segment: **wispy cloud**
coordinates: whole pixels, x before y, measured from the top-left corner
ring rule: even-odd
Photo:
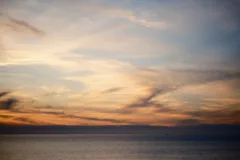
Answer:
[[[101,91],[102,94],[107,94],[119,91],[123,89],[124,88],[118,87],[114,87],[116,88],[112,88],[105,90]]]
[[[113,17],[125,19],[133,23],[135,23],[142,26],[157,29],[166,29],[170,27],[168,23],[167,22],[155,20],[155,21],[148,20],[147,18],[135,16],[137,15],[132,12],[133,11],[128,10],[112,9],[103,8],[103,13],[110,15],[108,16],[113,16]]]
[[[9,29],[10,31],[22,33],[28,33],[32,34],[36,36],[42,36],[46,33],[45,32],[35,27],[27,22],[23,20],[16,19],[10,16],[8,16],[4,14],[0,13],[0,28],[5,29]]]
[[[37,121],[31,120],[30,118],[22,117],[17,117],[15,118],[14,119],[14,120],[23,122],[24,123],[35,125],[46,125],[46,123],[44,123]]]
[[[117,124],[131,124],[129,121],[123,120],[112,119],[104,118],[88,117],[82,116],[66,115],[60,116],[63,118],[69,118],[78,119],[82,119],[92,121],[98,121],[102,122],[101,121],[105,122],[109,122]]]
[[[149,93],[150,91],[149,95],[146,95],[146,97],[141,98],[135,102],[127,106],[127,108],[131,108],[146,107],[156,105],[156,103],[155,105],[152,101],[151,103],[152,98],[153,98],[159,94],[163,93],[161,92],[163,91],[154,88],[152,89],[150,89]]]

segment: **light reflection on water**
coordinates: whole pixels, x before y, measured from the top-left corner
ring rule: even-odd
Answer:
[[[152,135],[118,135],[100,134],[98,135],[14,135],[0,136],[0,160],[184,160],[214,160],[218,159],[223,160],[237,160],[240,156],[239,152],[240,148],[239,142],[228,141],[187,141],[167,140],[152,138]]]

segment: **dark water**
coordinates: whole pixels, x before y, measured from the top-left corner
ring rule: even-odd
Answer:
[[[169,140],[158,139],[151,135],[112,135],[107,134],[103,135],[10,135],[0,136],[0,160],[218,160],[239,160],[240,154],[240,142],[228,141],[191,141]]]

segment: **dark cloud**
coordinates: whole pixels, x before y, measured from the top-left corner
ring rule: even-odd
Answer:
[[[64,109],[66,107],[56,106],[34,106],[34,108],[39,109]]]
[[[25,110],[13,109],[15,110],[11,110],[11,112],[18,113],[34,114],[42,114],[57,115],[64,115],[64,112],[62,111],[43,111],[39,110],[41,111],[37,110]]]
[[[176,110],[170,107],[171,106],[165,103],[164,104],[159,102],[154,101],[153,98],[159,95],[165,94],[171,92],[172,92],[178,89],[179,88],[171,88],[159,89],[153,88],[149,90],[150,92],[149,94],[144,97],[142,97],[131,103],[127,105],[123,108],[119,110],[118,109],[118,113],[125,114],[131,114],[135,112],[139,108],[143,108],[148,107],[155,108],[155,112],[167,113],[176,113]]]
[[[31,25],[27,22],[23,20],[19,20],[8,16],[8,18],[10,22],[11,23],[5,24],[8,25],[11,29],[12,27],[12,30],[18,31],[27,30],[34,34],[34,35],[38,35],[40,36],[44,35],[44,32]]]
[[[9,94],[12,93],[8,91],[4,91],[0,93],[0,109],[7,110],[16,110],[18,109],[14,107],[18,106],[16,105],[22,103],[22,102],[26,103],[28,102],[32,103],[35,101],[33,100],[25,100],[18,97],[19,98],[16,98],[8,96],[7,97],[5,96]]]
[[[0,22],[0,24],[12,30],[13,31],[18,32],[22,32],[27,31],[34,35],[38,36],[42,36],[46,33],[45,32],[35,27],[27,22],[23,20],[20,20],[4,14],[2,13],[0,13],[0,17],[2,22]]]
[[[27,118],[23,117],[15,117],[17,118],[13,118],[18,121],[25,122],[32,124],[38,124],[36,122]]]
[[[129,124],[129,122],[124,120],[111,119],[103,118],[89,117],[85,116],[81,116],[69,115],[66,114],[59,117],[65,118],[69,118],[80,119],[94,121],[109,122],[114,123],[118,123],[122,124],[120,123],[125,123]]]
[[[200,120],[196,119],[186,119],[182,120],[178,120],[176,126],[190,126],[195,125],[193,126],[201,124]]]
[[[79,119],[92,121],[96,121],[107,122],[123,124],[123,123],[132,124],[138,124],[136,123],[130,123],[129,121],[123,120],[112,119],[104,118],[98,118],[94,117],[82,116],[70,115],[63,112],[65,111],[46,111],[30,110],[18,110],[14,109],[16,110],[11,110],[11,112],[18,113],[36,114],[43,114],[54,115],[61,118],[66,118]],[[22,119],[21,120],[22,122]]]
[[[18,121],[20,121],[26,123],[35,124],[33,125],[40,124],[49,124],[47,123],[42,122],[31,120],[30,118],[24,117],[18,117],[10,115],[0,115],[0,118],[8,119],[12,119]],[[28,113],[26,112],[16,112],[19,113]],[[14,110],[13,112],[15,112]]]
[[[240,111],[236,108],[240,106],[239,102],[235,104],[227,105],[223,108],[219,109],[213,109],[205,110],[207,109],[191,110],[186,111],[186,110],[180,108],[176,109],[172,109],[165,105],[162,112],[161,107],[157,112],[163,113],[174,114],[180,114],[185,115],[191,119],[192,119],[199,123],[210,123],[214,124],[214,123],[218,124],[222,124],[226,123],[231,124],[240,124]],[[181,125],[181,124],[185,122],[186,121],[177,121],[177,124]],[[163,110],[165,109],[166,107],[166,110]]]
[[[170,109],[166,107],[165,106],[166,110],[161,111],[161,109],[157,110],[156,112],[162,113],[166,113],[170,115],[178,114],[179,115],[185,115],[186,117],[186,119],[180,119],[182,120],[176,119],[168,119],[163,121],[165,122],[174,124],[177,126],[188,126],[192,125],[211,124],[235,124],[239,125],[240,123],[240,111],[236,110],[232,110],[231,108],[220,109],[210,110],[206,110],[188,111],[184,110],[180,108],[181,109]]]
[[[112,88],[105,90],[100,93],[104,94],[107,94],[119,91],[123,89],[124,88],[119,87],[116,87]]]
[[[153,88],[149,90],[150,93],[144,97],[139,98],[139,99],[132,103],[126,106],[126,108],[135,108],[146,107],[154,105],[156,103],[151,102],[152,98],[156,97],[157,95],[162,94],[168,91],[166,88],[166,90],[154,88]]]
[[[195,110],[190,111],[182,110],[181,108],[177,109],[170,109],[165,111],[165,113],[172,114],[181,114],[186,116],[190,118],[188,118],[183,120],[172,121],[178,125],[192,125],[190,124],[191,122],[193,126],[194,125],[207,123],[216,124],[240,124],[240,111],[235,108],[232,107],[232,104],[231,106],[227,106],[223,109],[207,110],[202,109],[194,111]],[[161,112],[161,109],[159,109],[158,112]]]
[[[240,111],[236,110],[231,110],[231,108],[227,108],[225,109],[221,109],[208,111],[204,110],[188,112],[186,114],[190,115],[189,116],[201,119],[203,121],[214,123],[227,123],[236,124],[240,124]]]
[[[5,96],[8,95],[13,92],[7,91],[4,91],[0,92],[0,109],[11,110],[13,110],[13,108],[15,112],[19,112],[19,110],[17,109],[24,108],[24,105],[28,104],[29,105],[33,104],[33,103],[37,102],[36,98],[38,98],[37,96],[27,97],[21,97],[19,96],[15,97]],[[41,107],[36,107],[34,108],[49,109],[53,108],[56,109],[63,109],[63,107],[59,107],[45,106],[39,106]],[[15,107],[17,104],[21,104],[21,106],[19,105],[15,108]]]
[[[27,22],[23,20],[20,20],[4,14],[5,13],[0,13],[0,29],[5,28],[6,28],[9,30],[20,33],[25,33],[37,36],[42,36],[46,33],[45,32],[35,27]],[[9,54],[8,55],[4,46],[4,43],[1,42],[1,34],[0,36],[0,60],[4,60],[11,59],[11,57]],[[2,4],[2,6],[0,2],[0,9],[6,9],[3,7],[6,1],[0,1]]]
[[[3,91],[5,92],[1,92],[0,94],[0,98],[10,93],[11,92]]]
[[[46,114],[57,115],[64,115],[64,112],[62,111],[58,112],[60,111],[41,111],[38,113],[42,114]]]
[[[6,115],[0,115],[0,118],[12,118],[14,116]]]
[[[239,79],[240,77],[240,72],[236,71],[232,71],[214,70],[207,70],[189,69],[184,69],[186,70],[180,69],[172,69],[171,71],[173,75],[174,78],[176,78],[176,81],[180,79],[181,80],[184,82],[181,82],[183,86],[190,85],[194,85],[207,83],[211,82],[224,80]],[[183,77],[185,78],[180,78]]]
[[[155,73],[159,72],[157,70],[145,67],[135,67],[141,71],[151,72]]]
[[[0,103],[0,109],[6,110],[10,110],[14,109],[14,108],[18,102],[18,100],[14,98],[9,98],[5,100],[1,100]]]
[[[17,117],[13,119],[19,121],[26,123],[29,123],[35,125],[49,125],[50,123],[41,122],[39,121],[35,121],[29,118],[23,117]]]
[[[171,108],[169,104],[164,104],[156,103],[155,107],[156,105],[156,112],[159,113],[182,113],[180,112],[176,109]]]
[[[203,110],[191,111],[189,110],[187,111],[180,108],[176,109],[171,108],[167,105],[158,104],[158,103],[151,102],[154,106],[156,109],[156,113],[165,113],[170,115],[173,114],[184,115],[188,118],[184,119],[167,119],[159,122],[159,123],[163,123],[164,122],[174,124],[177,126],[188,126],[192,125],[211,124],[240,124],[240,111],[233,110],[229,107],[225,109],[207,110]],[[117,124],[123,124],[138,125],[143,123],[138,123],[133,121],[127,120],[123,120],[107,118],[101,118],[85,116],[72,115],[68,114],[63,111],[49,111],[27,110],[28,111],[21,110],[11,110],[11,112],[17,113],[22,114],[20,113],[35,114],[47,114],[56,116],[60,118],[67,118],[84,120],[93,121],[105,122],[109,122]],[[41,122],[36,122],[32,120],[30,120],[26,117],[22,117],[24,118],[20,118],[14,119],[24,122],[34,124],[44,124]],[[136,110],[130,110],[135,108],[129,108],[131,109],[126,109],[123,111],[130,113],[135,111]],[[4,115],[3,118],[9,118]],[[147,123],[148,124],[152,122]]]

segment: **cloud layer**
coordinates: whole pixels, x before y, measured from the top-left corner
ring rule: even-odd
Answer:
[[[178,2],[152,1],[143,2],[126,0],[112,2],[103,0],[97,1],[74,1],[70,3],[63,1],[50,1],[46,3],[38,0],[24,0],[20,2],[12,0],[0,2],[0,53],[0,90],[0,122],[8,124],[30,124],[39,125],[43,124],[90,125],[117,125],[122,124],[169,125],[228,124],[239,124],[239,83],[240,76],[239,53],[240,27],[237,8],[239,3],[233,0],[232,3],[210,1],[206,2],[197,2],[190,0]]]

